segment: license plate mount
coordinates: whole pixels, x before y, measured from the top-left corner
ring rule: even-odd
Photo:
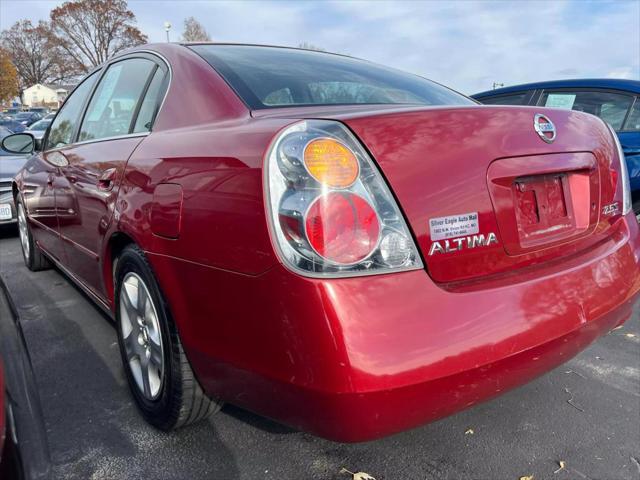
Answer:
[[[13,215],[12,214],[12,209],[10,204],[0,204],[0,221],[4,220],[8,220],[12,219]]]

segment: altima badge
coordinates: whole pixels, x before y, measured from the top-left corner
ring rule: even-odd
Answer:
[[[449,253],[459,251],[465,249],[470,249],[489,246],[498,243],[497,237],[495,233],[491,232],[486,237],[484,234],[480,234],[464,237],[441,241],[434,241],[431,246],[429,252],[429,256],[439,253]]]
[[[534,128],[542,140],[549,144],[553,142],[556,138],[556,128],[552,121],[549,118],[542,114],[535,114],[534,119]]]

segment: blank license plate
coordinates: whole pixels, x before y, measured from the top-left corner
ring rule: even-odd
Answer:
[[[8,220],[12,218],[12,214],[11,205],[9,204],[0,204],[0,220]]]

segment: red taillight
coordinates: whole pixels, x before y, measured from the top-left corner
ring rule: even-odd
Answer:
[[[346,265],[356,263],[368,257],[377,246],[380,233],[380,224],[376,213],[369,203],[360,196],[347,192],[332,192],[319,196],[310,207],[305,218],[305,230],[309,243],[319,255],[335,263]]]
[[[366,150],[347,128],[339,122],[327,120],[304,120],[290,125],[275,137],[265,160],[265,186],[273,237],[284,264],[301,274],[316,277],[343,277],[423,268],[420,257],[401,212],[384,180]]]

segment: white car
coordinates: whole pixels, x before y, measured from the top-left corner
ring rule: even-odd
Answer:
[[[42,140],[46,131],[51,123],[52,120],[43,119],[36,122],[26,129],[25,131],[33,136],[37,140]]]
[[[15,175],[22,167],[26,161],[27,155],[22,155],[10,154],[0,148],[0,226],[7,224],[17,222],[17,217],[11,185]],[[4,127],[0,126],[0,142],[5,137],[13,133]]]

